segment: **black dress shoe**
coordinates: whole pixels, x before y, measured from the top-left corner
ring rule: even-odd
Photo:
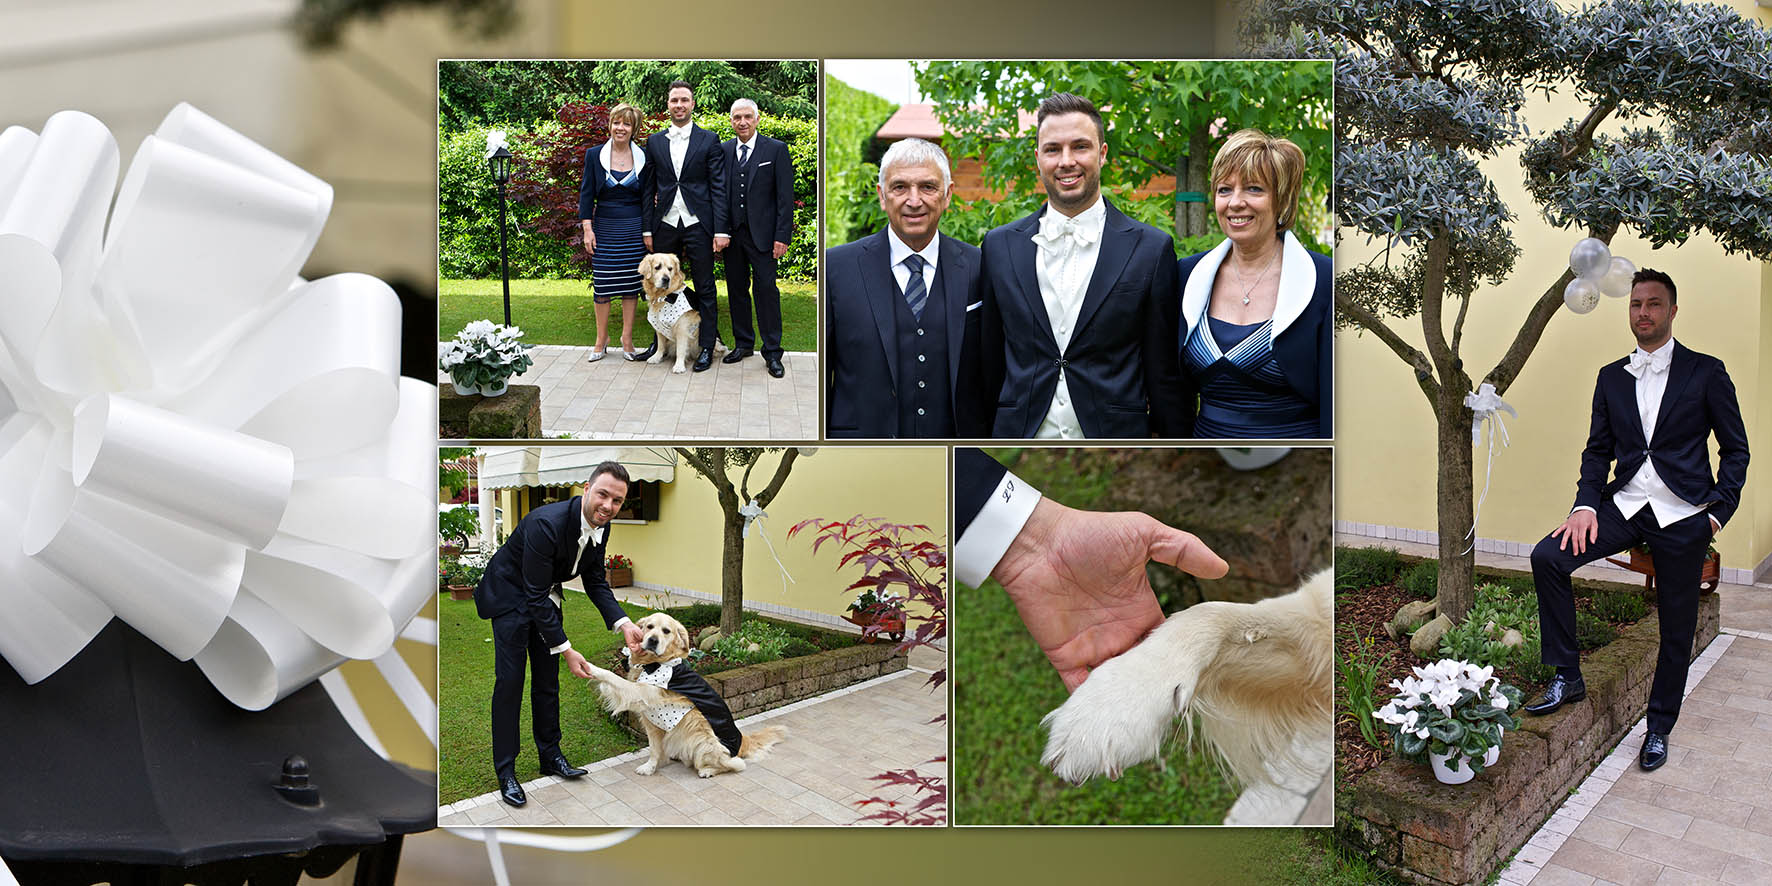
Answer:
[[[693,371],[698,373],[708,370],[712,364],[712,349],[703,349],[701,353],[693,364]]]
[[[766,369],[769,375],[775,378],[779,378],[783,377],[785,370],[780,356],[766,356],[765,361]]]
[[[753,354],[753,350],[749,348],[738,348],[726,354],[721,361],[726,364],[732,364],[737,363]]]
[[[573,779],[581,777],[586,774],[586,769],[573,767],[562,754],[556,753],[548,760],[544,760],[540,767],[541,773],[567,779]]]
[[[646,360],[655,354],[658,348],[658,343],[656,339],[646,350],[634,354],[630,356],[624,352],[624,359],[630,362],[641,362]]]
[[[523,807],[526,803],[526,794],[513,774],[500,774],[500,797],[507,804],[514,807]]]
[[[1660,767],[1666,762],[1668,754],[1667,736],[1662,733],[1646,733],[1640,754],[1639,764],[1641,769],[1645,771],[1652,771]]]
[[[1565,704],[1585,699],[1585,682],[1580,678],[1569,680],[1560,675],[1553,677],[1539,701],[1522,708],[1526,714],[1537,716],[1552,713]]]

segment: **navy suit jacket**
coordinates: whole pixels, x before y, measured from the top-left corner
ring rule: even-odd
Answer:
[[[606,184],[607,171],[602,164],[600,154],[605,144],[599,144],[588,149],[584,157],[579,202],[578,218],[591,219],[595,217],[595,206],[601,191]],[[649,159],[640,162],[640,193],[644,196],[655,186],[651,180],[656,173],[656,165]],[[637,156],[645,153],[644,146],[636,143],[631,148]]]
[[[891,438],[899,436],[896,304],[904,299],[890,265],[890,246],[886,229],[861,239],[829,250],[826,255],[827,300],[826,309],[827,433],[829,437]],[[946,299],[947,367],[956,426],[952,437],[986,437],[990,391],[983,386],[982,371],[981,250],[951,237],[941,236],[935,278]]]
[[[978,449],[957,446],[954,450],[954,466],[955,510],[957,529],[953,537],[957,542],[965,533],[1007,471],[1004,466]]]
[[[479,617],[489,619],[514,612],[524,615],[538,630],[550,649],[567,641],[560,610],[549,597],[549,591],[556,585],[575,576],[581,577],[587,595],[604,617],[607,628],[626,615],[616,601],[605,576],[604,557],[612,527],[605,527],[601,543],[588,544],[581,562],[575,561],[581,524],[582,497],[573,497],[569,501],[547,504],[528,513],[492,557],[474,594]]]
[[[1182,437],[1186,429],[1176,339],[1179,322],[1179,299],[1172,237],[1125,215],[1108,203],[1098,258],[1067,348],[1060,354],[1036,277],[1037,248],[1031,239],[1046,209],[989,232],[983,241],[986,385],[997,392],[991,435],[998,437],[1032,437],[1051,406],[1062,366],[1082,430],[1090,438]]]
[[[1704,505],[1720,526],[1726,525],[1738,506],[1749,459],[1748,442],[1734,387],[1721,360],[1689,350],[1675,341],[1653,439],[1646,441],[1636,398],[1636,378],[1627,371],[1628,357],[1603,366],[1597,377],[1589,439],[1581,457],[1581,473],[1575,505],[1597,508],[1629,482],[1647,458],[1652,459],[1656,472],[1672,493],[1690,504]],[[1719,445],[1719,471],[1713,480],[1707,440],[1714,433]],[[1610,482],[1605,476],[1608,464],[1616,465]]]
[[[646,140],[648,167],[656,170],[647,189],[642,192],[643,232],[656,233],[663,218],[669,211],[680,189],[688,209],[710,235],[728,233],[727,169],[718,138],[713,133],[692,124],[690,137],[680,177],[672,165],[668,134],[665,130],[654,134]]]
[[[1329,256],[1305,250],[1291,234],[1287,235],[1286,259],[1308,256],[1309,275],[1282,262],[1281,296],[1276,308],[1273,350],[1287,385],[1300,397],[1316,405],[1320,416],[1317,436],[1326,439],[1333,437],[1333,365],[1334,343],[1333,261]],[[1193,324],[1198,322],[1209,299],[1213,280],[1210,276],[1193,282],[1193,272],[1206,257],[1224,253],[1217,249],[1180,259],[1178,266],[1183,299],[1178,353],[1185,353]],[[1198,389],[1184,363],[1186,436],[1192,436]],[[1218,260],[1209,263],[1216,270]]]
[[[722,142],[722,148],[728,172],[727,181],[729,194],[727,219],[734,229],[741,220],[745,223],[753,248],[768,253],[776,241],[791,245],[793,235],[794,173],[787,144],[758,133],[749,161],[748,178],[744,207],[739,207],[737,151],[738,143],[736,138]]]

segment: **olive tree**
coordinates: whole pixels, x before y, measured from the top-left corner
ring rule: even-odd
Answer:
[[[1609,242],[1620,229],[1629,229],[1658,247],[1708,233],[1729,253],[1772,258],[1772,37],[1728,7],[1668,0],[1613,0],[1568,11],[1550,0],[1262,0],[1245,25],[1259,54],[1336,59],[1336,209],[1339,236],[1360,235],[1386,244],[1372,261],[1336,274],[1338,320],[1372,333],[1407,365],[1436,416],[1438,444],[1439,601],[1442,612],[1460,620],[1472,605],[1472,413],[1463,398],[1485,381],[1503,394],[1520,374],[1562,301],[1573,272],[1527,285],[1544,286],[1506,349],[1480,377],[1461,348],[1466,317],[1480,295],[1522,282],[1511,279],[1519,249],[1510,226],[1517,213],[1503,202],[1478,161],[1517,150],[1532,208],[1552,224]],[[1549,131],[1529,132],[1521,111],[1531,91],[1576,98],[1585,108]],[[1409,344],[1389,323],[1420,321],[1426,352]],[[1628,124],[1615,136],[1600,132],[1609,120]]]

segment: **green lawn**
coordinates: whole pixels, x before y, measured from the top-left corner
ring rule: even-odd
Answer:
[[[491,622],[477,617],[473,600],[454,601],[443,595],[439,602],[440,662],[439,715],[440,765],[438,774],[441,805],[498,789],[492,765],[490,707],[494,678]],[[573,677],[556,657],[560,675],[560,714],[563,754],[577,766],[637,749],[643,744],[615,725],[588,683]],[[601,667],[621,643],[620,633],[607,630],[594,607],[582,604],[582,598],[565,606],[565,629],[575,648]],[[527,681],[519,721],[520,744],[516,771],[520,782],[540,776],[530,725]],[[622,605],[636,619],[652,611],[644,606]]]
[[[1238,796],[1209,759],[1174,741],[1164,756],[1165,769],[1153,762],[1133,767],[1117,781],[1093,779],[1080,786],[1070,786],[1039,763],[1046,736],[1039,720],[1067,698],[1062,682],[1026,631],[1011,601],[994,580],[979,589],[956,583],[953,619],[962,642],[954,643],[953,821],[957,824],[1218,824]]]
[[[596,338],[593,298],[586,280],[521,279],[511,281],[512,322],[525,331],[524,341],[533,344],[594,346]],[[484,319],[503,322],[502,281],[446,279],[439,282],[439,338],[447,340],[473,320]],[[816,350],[817,334],[816,283],[780,283],[784,350],[809,352]],[[734,341],[724,282],[718,282],[721,338],[730,347]],[[645,319],[643,302],[635,315],[634,344],[642,351],[653,341],[653,331]],[[620,349],[621,305],[610,303],[609,340],[612,351]]]

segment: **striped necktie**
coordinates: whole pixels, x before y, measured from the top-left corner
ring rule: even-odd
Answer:
[[[748,161],[750,146],[742,143],[739,147],[738,166],[743,167]]]
[[[925,261],[922,256],[914,253],[905,258],[902,262],[910,272],[904,291],[904,296],[911,312],[916,319],[920,320],[927,300],[927,293],[923,273]]]

